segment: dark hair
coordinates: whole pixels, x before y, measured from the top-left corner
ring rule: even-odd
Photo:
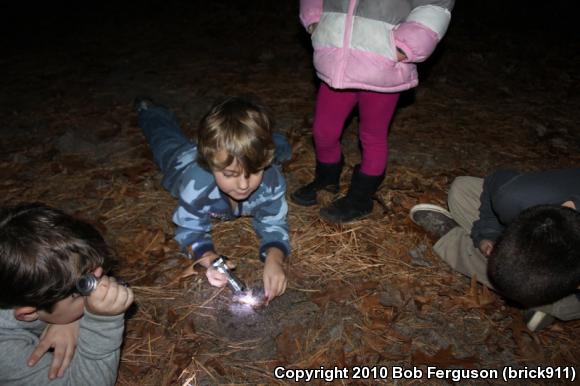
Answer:
[[[528,307],[533,307],[551,303],[573,293],[580,284],[580,213],[570,208],[553,205],[538,205],[522,211],[514,221],[507,227],[491,253],[488,263],[488,276],[493,286],[503,295]]]
[[[80,276],[101,266],[106,270],[114,263],[110,251],[100,233],[92,226],[61,211],[39,203],[28,203],[0,209],[0,308],[12,308],[18,306],[31,306],[50,312],[55,303],[74,293],[76,282]]]
[[[208,113],[201,120],[197,135],[198,157],[198,164],[208,170],[222,170],[229,166],[235,159],[246,175],[255,173],[269,166],[274,156],[275,147],[272,137],[271,121],[264,108],[254,103],[239,97],[229,97],[214,104]],[[222,150],[226,156],[223,160],[218,155]]]

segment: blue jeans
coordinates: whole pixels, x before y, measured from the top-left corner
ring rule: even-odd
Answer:
[[[163,107],[155,106],[140,111],[138,115],[139,123],[152,151],[154,160],[159,167],[164,176],[162,185],[176,197],[178,193],[178,189],[179,177],[183,168],[187,166],[190,162],[182,162],[182,155],[189,150],[192,153],[191,162],[196,152],[192,152],[194,148],[194,143],[185,136],[178,124],[175,115],[167,109]]]

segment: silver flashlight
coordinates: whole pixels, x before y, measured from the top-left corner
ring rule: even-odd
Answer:
[[[79,293],[83,296],[89,296],[97,287],[100,280],[92,273],[89,273],[82,276],[77,280],[76,284],[76,288]],[[117,282],[122,285],[126,287],[129,285],[123,280],[116,278]]]
[[[99,281],[94,274],[88,274],[81,276],[78,280],[76,284],[76,288],[79,293],[83,296],[89,296],[97,287]]]
[[[230,270],[226,263],[228,257],[221,255],[212,263],[212,266],[221,273],[225,274],[229,285],[233,292],[236,293],[244,291],[246,289],[246,285]]]

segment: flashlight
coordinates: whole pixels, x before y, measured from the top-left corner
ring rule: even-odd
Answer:
[[[89,296],[97,287],[99,280],[92,274],[88,274],[81,276],[78,280],[76,284],[76,288],[79,293],[83,296]]]
[[[89,273],[80,277],[76,283],[76,288],[79,293],[83,296],[88,296],[98,287],[99,280],[93,273]],[[118,279],[117,280],[118,283],[126,287],[129,285],[122,280]]]
[[[236,293],[241,292],[245,290],[246,286],[229,268],[226,263],[227,257],[220,255],[217,259],[213,261],[212,266],[221,273],[225,274],[229,285],[233,292]]]

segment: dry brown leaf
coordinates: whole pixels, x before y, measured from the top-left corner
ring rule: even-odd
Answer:
[[[290,363],[301,354],[303,343],[301,342],[302,338],[305,334],[304,327],[300,325],[295,325],[286,328],[276,339],[277,353],[280,359],[288,363]]]
[[[178,321],[180,316],[176,313],[174,309],[170,308],[167,311],[167,322],[169,326],[173,327],[177,321]]]
[[[184,332],[187,337],[191,337],[196,335],[196,329],[194,320],[191,316],[187,318],[186,318],[183,323],[183,330]]]
[[[468,293],[464,296],[452,299],[455,304],[453,308],[461,306],[469,309],[478,308],[484,308],[495,301],[495,297],[491,291],[485,286],[478,283],[476,275],[473,275],[471,279],[471,284]],[[480,290],[480,286],[482,289]]]
[[[521,358],[527,360],[537,360],[541,361],[543,359],[543,355],[538,337],[533,333],[529,331],[524,321],[519,312],[512,312],[512,321],[509,327],[512,332],[512,336],[516,345],[516,354]]]
[[[128,178],[130,182],[135,183],[139,182],[145,177],[152,174],[156,171],[156,167],[153,163],[149,162],[143,162],[136,165],[129,166],[122,169],[122,174]]]
[[[377,281],[364,281],[357,285],[353,288],[356,294],[360,296],[362,294],[367,291],[372,290],[372,291],[376,290],[379,286],[379,282]]]
[[[365,331],[363,334],[362,339],[365,346],[370,349],[377,352],[378,353],[382,353],[384,348],[385,344],[384,340],[379,337],[376,333],[369,331]]]
[[[214,369],[220,376],[224,376],[226,373],[226,371],[224,367],[221,362],[215,357],[213,357],[209,359],[203,364],[207,367],[210,367]]]
[[[352,295],[352,291],[347,287],[340,281],[332,281],[327,287],[324,291],[311,294],[311,300],[321,308],[324,308],[331,301],[338,303],[344,301],[348,300]]]

